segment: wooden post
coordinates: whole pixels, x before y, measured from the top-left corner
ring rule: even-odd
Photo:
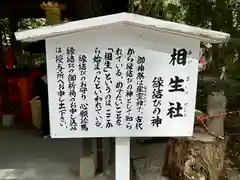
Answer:
[[[225,94],[224,96],[224,92],[211,92],[213,93],[208,96],[207,109],[208,116],[209,115],[224,113],[226,112],[226,108],[227,100]],[[209,132],[210,132],[218,136],[224,136],[224,116],[220,116],[218,117],[214,117],[209,120],[207,124]]]

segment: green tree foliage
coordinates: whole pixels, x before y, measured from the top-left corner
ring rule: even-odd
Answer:
[[[33,19],[31,18],[28,18],[20,20],[18,25],[19,29],[30,29],[40,27],[46,25],[46,19],[42,18],[37,18]]]
[[[9,19],[7,18],[0,18],[0,25],[1,45],[4,47],[9,47],[11,45],[10,42],[10,33],[11,35],[9,24]],[[42,18],[40,19],[34,19],[28,18],[26,19],[21,19],[18,24],[19,31],[20,30],[25,29],[30,29],[40,27],[46,24],[46,20]]]
[[[226,44],[214,45],[210,48],[206,48],[206,50],[210,56],[212,60],[209,68],[214,72],[218,74],[221,66],[227,66],[228,71],[236,70],[240,69],[239,57],[240,47],[240,0],[130,0],[130,6],[129,10],[136,13],[154,17],[166,20],[170,20],[204,28],[220,31],[227,32],[231,34],[232,39]]]
[[[0,38],[1,42],[1,46],[3,47],[10,46],[10,41],[9,34],[10,36],[9,22],[7,18],[0,18],[0,28],[1,40]]]
[[[184,12],[179,3],[176,2],[178,1],[172,0],[130,0],[129,11],[132,12],[140,14],[157,18],[167,20],[175,21],[180,22],[182,21],[183,13]]]

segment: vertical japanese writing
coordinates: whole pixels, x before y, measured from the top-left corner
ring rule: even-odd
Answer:
[[[64,44],[64,48],[59,42],[53,53],[48,53],[48,58],[55,60],[52,62],[48,60],[48,71],[51,76],[51,69],[54,74],[49,80],[50,97],[55,106],[51,105],[51,118],[55,118],[56,122],[51,123],[52,127],[52,133],[56,137],[76,137],[80,136],[89,137],[139,136],[180,136],[189,135],[193,129],[186,124],[190,123],[194,115],[195,91],[197,80],[195,70],[197,67],[196,57],[197,53],[197,48],[193,50],[193,56],[187,47],[173,47],[168,49],[169,55],[161,51],[154,51],[131,46],[113,46],[104,47],[96,46],[92,47],[87,47],[78,51],[77,46]],[[175,125],[179,123],[183,125],[180,130]],[[163,131],[164,127],[170,127],[170,131]],[[160,56],[163,61],[158,61]],[[51,50],[51,44],[48,49]],[[53,82],[50,81],[54,78]]]
[[[70,115],[70,131],[76,131],[77,129],[76,114],[77,110],[76,101],[76,81],[75,66],[75,49],[72,47],[68,47],[66,51],[67,53],[68,72],[68,86],[69,90],[70,106],[70,111],[69,109]]]
[[[58,109],[60,116],[60,124],[61,126],[65,126],[67,129],[67,124],[65,118],[66,111],[65,98],[66,98],[65,95],[64,77],[64,74],[63,69],[64,71],[63,62],[63,53],[61,48],[59,47],[57,47],[56,50],[56,59],[55,61],[57,65],[56,70],[57,70],[57,74],[58,92]]]
[[[102,108],[102,104],[103,98],[101,97],[102,93],[101,85],[100,80],[101,72],[100,65],[102,61],[102,57],[100,56],[101,50],[100,52],[99,48],[95,48],[95,53],[93,58],[94,68],[95,69],[93,69],[96,74],[94,78],[94,99],[95,103],[96,119],[95,126],[101,128],[102,126],[103,117],[101,115]]]
[[[86,94],[88,90],[87,87],[86,77],[87,67],[86,65],[87,61],[86,55],[81,55],[78,57],[79,65],[79,70],[81,79],[80,84],[79,93],[80,91],[80,97],[81,101],[79,114],[80,118],[80,123],[82,132],[83,131],[88,131],[88,121],[89,123],[88,114],[88,107],[87,94]]]
[[[123,65],[122,58],[123,54],[122,53],[122,49],[118,48],[117,49],[115,53],[116,57],[116,74],[117,78],[116,87],[116,93],[117,91],[115,103],[116,109],[116,124],[121,127],[123,119],[122,115],[123,109],[122,104],[123,106],[123,87],[124,85],[122,81],[123,77],[122,67]]]
[[[151,122],[152,126],[157,127],[162,124],[162,118],[160,117],[162,101],[163,93],[163,78],[161,77],[154,77],[154,78],[152,82],[152,89],[153,87],[152,97],[154,110],[153,111],[153,116]]]
[[[106,95],[105,98],[106,116],[106,128],[112,128],[113,126],[112,122],[111,121],[111,115],[112,99],[112,95],[111,97],[112,91],[111,87],[112,81],[111,72],[112,68],[113,52],[114,50],[112,48],[108,48],[107,52],[105,52],[104,61],[104,68],[103,70],[105,74]]]
[[[187,50],[183,48],[178,50],[174,48],[171,56],[171,60],[169,64],[170,64],[174,66],[177,65],[175,64],[185,66],[187,63],[187,55],[192,53],[191,52],[191,51],[188,52]],[[175,92],[185,92],[187,89],[186,85],[184,88],[184,79],[179,77],[180,76],[175,76],[171,78],[170,77],[170,81],[169,85],[170,87],[168,91],[172,93]],[[182,102],[178,102],[169,102],[169,106],[167,114],[170,118],[183,117],[182,111],[183,109]]]
[[[187,111],[188,103],[185,103],[184,106],[184,116],[187,117]]]
[[[188,103],[185,103],[184,106],[184,116],[187,117],[187,115]],[[186,83],[185,88],[185,94],[186,94],[190,93],[188,91],[188,87]],[[190,77],[188,75],[186,78],[186,82],[189,82],[190,81]]]
[[[143,130],[143,106],[145,105],[146,97],[146,87],[144,87],[145,71],[145,57],[142,57],[138,56],[137,63],[137,78],[136,76],[137,83],[136,98],[136,102],[137,112],[141,114],[136,117],[136,129],[139,130]]]
[[[186,83],[185,88],[185,94],[188,94],[188,87]],[[190,81],[190,77],[188,75],[186,78],[186,82],[189,82]]]
[[[133,74],[134,60],[133,55],[135,55],[135,50],[133,48],[129,48],[127,52],[127,57],[126,74],[127,81],[126,96],[127,100],[126,105],[127,105],[126,110],[127,115],[126,116],[126,123],[127,121],[126,129],[127,127],[130,131],[132,128],[133,117],[132,112],[132,105],[133,87]]]
[[[169,85],[170,87],[168,91],[172,93],[173,92],[185,92],[187,90],[187,86],[183,87],[184,85],[184,81],[185,83],[184,79],[183,79],[178,76],[174,76],[174,78],[170,78],[170,82]],[[169,107],[167,115],[171,118],[176,117],[180,117],[184,116],[180,113],[182,109],[183,109],[182,104],[181,102],[177,102],[175,108],[174,105],[176,103],[172,102],[169,102],[170,108]]]

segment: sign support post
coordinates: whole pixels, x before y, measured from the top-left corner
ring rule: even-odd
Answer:
[[[115,179],[118,180],[130,180],[130,137],[119,137],[115,138]]]

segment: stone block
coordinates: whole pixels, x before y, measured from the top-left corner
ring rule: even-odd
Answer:
[[[10,114],[5,114],[4,116],[3,114],[2,121],[2,127],[12,127],[14,124],[14,115]]]
[[[79,169],[80,168],[79,172],[81,180],[82,179],[87,179],[95,177],[95,167],[94,156],[92,155],[90,156],[86,156],[80,157],[80,165]]]

